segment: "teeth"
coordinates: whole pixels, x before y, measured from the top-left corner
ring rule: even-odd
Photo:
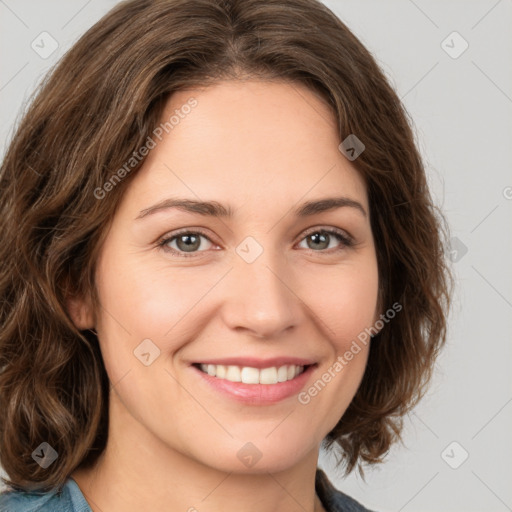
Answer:
[[[232,382],[241,382],[247,384],[275,384],[293,379],[304,371],[304,366],[294,365],[285,365],[278,367],[270,367],[261,369],[250,367],[243,367],[228,365],[201,364],[200,369],[209,375],[222,379],[228,380]]]
[[[241,382],[241,372],[239,367],[237,366],[227,366],[226,371],[225,379],[234,382]]]
[[[226,366],[222,365],[216,365],[216,373],[216,374],[213,375],[219,378],[225,378],[226,376]],[[215,366],[215,365],[211,365],[214,366]]]
[[[259,382],[260,376],[260,372],[258,369],[250,367],[244,367],[241,371],[241,381],[246,384],[258,384]]]
[[[260,374],[259,378],[260,384],[275,384],[278,382],[277,373],[277,368],[275,367],[271,367],[269,368],[265,368],[260,370]]]
[[[277,372],[277,381],[279,382],[283,382],[287,380],[288,380],[288,367],[286,366],[280,366]]]

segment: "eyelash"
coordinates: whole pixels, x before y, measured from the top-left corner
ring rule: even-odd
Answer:
[[[342,244],[341,247],[331,250],[323,250],[317,251],[310,249],[306,249],[311,253],[325,253],[330,254],[335,253],[355,245],[354,240],[344,232],[340,230],[332,228],[329,229],[317,228],[306,233],[300,241],[301,242],[309,236],[316,234],[326,234],[334,236]],[[215,244],[202,230],[191,230],[185,229],[176,233],[170,237],[166,237],[157,242],[157,246],[166,252],[174,254],[184,258],[197,257],[196,255],[206,251],[198,251],[189,253],[189,254],[165,247],[170,243],[179,237],[186,234],[191,235],[200,235],[207,239],[210,243]]]

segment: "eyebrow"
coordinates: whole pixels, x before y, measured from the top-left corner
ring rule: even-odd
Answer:
[[[230,205],[226,206],[216,201],[201,201],[183,198],[170,198],[162,201],[141,211],[135,220],[141,219],[160,211],[175,208],[186,212],[198,214],[205,216],[228,218],[234,217],[234,211]],[[305,202],[301,206],[294,210],[295,216],[302,218],[344,207],[354,208],[358,211],[365,217],[367,217],[367,213],[361,203],[348,197],[332,197],[318,200]]]

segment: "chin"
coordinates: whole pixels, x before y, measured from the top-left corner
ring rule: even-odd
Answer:
[[[224,443],[212,441],[200,453],[196,453],[196,460],[202,464],[209,466],[223,472],[241,474],[258,474],[275,473],[287,470],[298,464],[306,458],[318,457],[318,450],[321,440],[312,444],[313,434],[307,436],[303,433],[297,436],[288,436],[284,435],[277,435],[272,439],[274,434],[260,433],[259,437],[247,438],[246,440],[232,439]],[[282,440],[286,436],[286,443]]]

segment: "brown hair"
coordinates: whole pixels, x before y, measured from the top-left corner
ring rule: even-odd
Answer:
[[[92,464],[105,447],[107,437],[109,384],[95,334],[76,329],[65,306],[68,296],[95,296],[94,265],[103,237],[125,187],[140,165],[109,191],[108,199],[97,199],[97,192],[145,142],[157,125],[169,94],[181,89],[206,86],[219,80],[255,77],[304,84],[325,99],[337,117],[340,141],[355,133],[367,148],[353,163],[366,181],[379,268],[379,302],[384,309],[397,301],[404,309],[372,341],[366,372],[351,405],[326,440],[329,446],[337,442],[349,472],[360,462],[377,463],[399,437],[403,415],[417,402],[430,378],[436,354],[446,338],[446,318],[451,279],[445,263],[442,217],[433,205],[407,113],[369,52],[331,11],[316,0],[131,0],[121,3],[91,28],[72,48],[45,81],[13,137],[0,170],[0,262],[0,411],[0,461],[11,480],[3,481],[12,488],[45,490],[60,487],[77,467]],[[45,470],[30,455],[43,442],[47,442],[58,452],[58,459]]]

